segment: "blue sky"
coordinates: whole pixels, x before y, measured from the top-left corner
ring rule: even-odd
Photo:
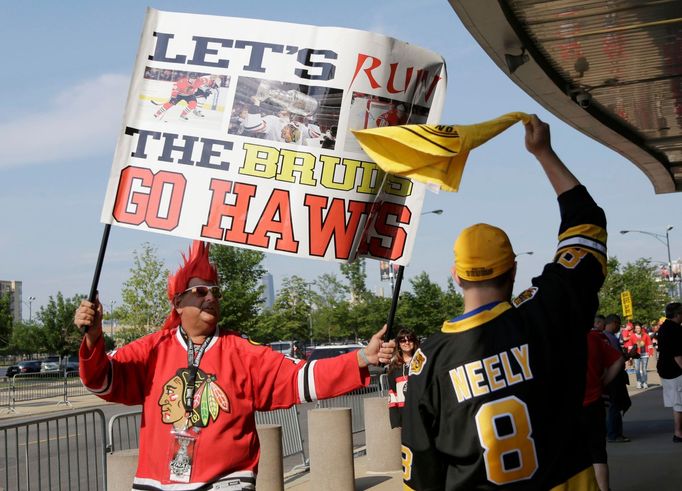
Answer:
[[[619,235],[620,229],[634,229],[663,234],[671,224],[670,243],[673,259],[682,256],[681,195],[655,195],[651,183],[632,163],[554,118],[509,80],[472,39],[446,0],[395,1],[293,2],[167,1],[63,2],[35,1],[2,3],[3,28],[0,32],[6,81],[0,125],[0,280],[23,280],[24,299],[34,295],[33,312],[59,291],[68,296],[89,290],[103,227],[99,217],[144,16],[146,5],[162,10],[275,20],[374,31],[433,50],[446,58],[449,79],[443,123],[475,123],[512,111],[534,112],[551,124],[554,148],[607,213],[610,253],[625,262],[644,257],[666,261],[666,246],[644,234]],[[520,258],[516,291],[520,291],[553,255],[559,221],[555,197],[540,168],[523,146],[523,126],[517,125],[471,154],[458,193],[427,194],[424,210],[444,209],[444,214],[423,217],[412,261],[406,270],[407,279],[423,271],[444,286],[452,260],[452,243],[461,228],[483,220],[506,229],[517,252],[535,251]],[[153,244],[170,269],[175,269],[188,240],[113,227],[100,284],[102,301],[120,303],[120,291],[132,265],[132,251],[146,241]],[[338,273],[338,264],[268,255],[265,264],[279,285],[283,277],[297,274],[311,280],[323,272]],[[379,281],[378,261],[368,261],[368,287],[375,289],[390,286]]]

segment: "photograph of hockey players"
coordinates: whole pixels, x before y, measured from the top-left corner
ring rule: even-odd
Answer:
[[[140,96],[141,104],[141,115],[147,115],[155,120],[167,122],[180,122],[184,121],[195,126],[217,128],[222,122],[222,115],[225,109],[225,100],[230,80],[230,76],[204,73],[172,70],[147,67],[144,75],[145,83]]]
[[[343,91],[339,89],[275,81],[246,77],[240,77],[237,84],[234,104],[231,115],[228,133],[232,134],[309,147],[334,149]]]
[[[349,117],[349,129],[355,130],[396,125],[426,123],[428,115],[429,108],[415,105],[408,103],[354,91],[352,98]],[[361,148],[352,133],[348,131],[345,138],[344,151],[349,152],[361,152]]]

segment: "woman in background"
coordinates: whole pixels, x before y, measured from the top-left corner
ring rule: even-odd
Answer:
[[[396,348],[388,370],[389,396],[389,416],[392,429],[402,427],[402,413],[405,401],[405,395],[407,388],[407,383],[410,363],[419,345],[419,341],[412,330],[403,328],[399,330],[396,339]]]

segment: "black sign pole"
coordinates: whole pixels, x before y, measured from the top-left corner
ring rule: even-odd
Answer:
[[[111,225],[112,224],[105,224],[101,241],[100,248],[92,282],[90,292],[88,297],[88,301],[95,302],[97,295],[98,285],[108,241]],[[86,333],[90,326],[83,326],[83,332]]]
[[[404,270],[404,266],[400,265],[398,269],[392,294],[392,301],[390,310],[388,315],[387,324],[387,330],[384,336],[384,340],[388,341],[394,337],[393,330],[393,326],[397,309],[398,302]]]

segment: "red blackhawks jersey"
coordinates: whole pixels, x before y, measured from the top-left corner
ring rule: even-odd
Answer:
[[[119,349],[111,356],[107,356],[102,339],[90,352],[83,341],[80,350],[80,376],[85,386],[104,400],[131,405],[143,404],[143,418],[140,433],[138,466],[132,488],[149,490],[254,489],[259,456],[259,449],[254,412],[286,408],[298,403],[337,396],[369,384],[369,371],[358,368],[356,352],[306,363],[292,359],[261,345],[256,345],[232,332],[221,332],[210,341],[200,361],[192,412],[184,411],[184,397],[189,373],[187,345],[177,328],[150,334]],[[185,428],[196,434],[189,483],[180,483],[172,480],[169,468],[175,439],[171,430]]]
[[[402,431],[403,476],[406,490],[597,490],[589,452],[580,424],[586,376],[586,334],[592,326],[598,303],[597,294],[604,280],[606,264],[606,225],[603,211],[596,205],[582,185],[558,196],[562,220],[555,259],[532,281],[533,285],[511,302],[493,302],[443,324],[442,331],[429,338],[415,354],[411,362]]]

